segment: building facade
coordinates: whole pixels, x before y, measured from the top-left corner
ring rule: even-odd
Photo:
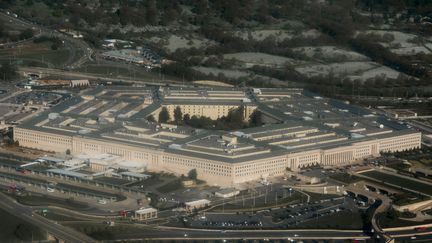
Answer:
[[[75,155],[99,155],[104,154],[115,155],[132,164],[142,164],[148,171],[165,172],[187,175],[190,170],[196,169],[198,178],[214,185],[229,187],[237,184],[265,178],[284,175],[287,170],[296,171],[309,166],[318,165],[326,167],[350,164],[372,156],[378,156],[383,152],[393,152],[421,148],[421,133],[373,115],[364,110],[333,100],[314,96],[297,89],[261,89],[257,92],[246,89],[184,88],[160,88],[114,86],[112,87],[99,87],[85,91],[78,97],[72,98],[14,128],[14,140],[19,142],[20,146],[42,150],[64,153],[68,151]],[[159,111],[163,106],[167,107],[172,117],[175,107],[180,106],[184,114],[209,117],[216,119],[226,115],[230,109],[240,106],[245,106],[245,119],[256,109],[271,116],[278,124],[272,124],[235,131],[208,131],[169,124],[159,124],[147,121],[147,117]],[[108,167],[103,163],[94,163],[95,171],[103,171]]]

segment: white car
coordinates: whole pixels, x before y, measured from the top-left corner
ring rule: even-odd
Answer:
[[[47,190],[47,191],[51,193],[56,191],[54,190],[56,189],[48,187]]]
[[[104,204],[102,205],[107,204],[107,201],[103,199],[102,199],[98,200],[99,205],[100,204]]]

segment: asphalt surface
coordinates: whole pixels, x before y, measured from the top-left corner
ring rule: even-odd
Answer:
[[[132,234],[121,234],[118,236],[126,240],[126,238],[144,240],[148,239],[157,240],[176,240],[180,239],[185,240],[208,240],[217,239],[221,240],[226,239],[273,239],[273,240],[277,239],[286,240],[290,238],[293,239],[369,239],[369,236],[364,235],[362,231],[332,230],[225,230],[227,231],[219,230],[206,230],[174,228],[151,228],[151,230],[144,230],[138,234],[130,233]]]
[[[4,12],[0,12],[1,17],[15,24],[20,25],[27,28],[31,28],[37,31],[37,34],[32,38],[28,40],[24,40],[16,42],[10,43],[5,44],[5,46],[12,47],[18,46],[20,44],[43,35],[57,37],[64,41],[66,47],[71,53],[66,63],[65,67],[70,69],[77,68],[84,64],[85,62],[93,60],[92,56],[94,52],[93,50],[84,40],[75,38],[66,34],[53,30],[47,27],[36,24],[25,19],[13,17],[12,14],[7,14]],[[82,51],[82,55],[78,58],[75,57],[78,53],[78,50]]]
[[[85,79],[100,79],[100,80],[116,82],[120,80],[125,83],[140,83],[152,85],[158,85],[163,86],[169,83],[175,87],[174,83],[177,83],[178,87],[183,85],[181,83],[170,80],[165,79],[164,82],[154,82],[144,81],[141,79],[132,79],[128,77],[121,76],[115,77],[108,77],[102,74],[94,74],[86,73],[71,71],[67,71],[60,69],[49,68],[31,67],[19,67],[19,71],[30,73],[41,73],[47,76],[53,75],[54,76],[64,76]]]
[[[63,226],[49,220],[37,214],[33,213],[33,209],[30,207],[24,206],[15,202],[15,201],[6,196],[2,193],[0,193],[0,207],[9,212],[13,212],[15,216],[20,218],[25,221],[39,227],[44,230],[55,236],[56,238],[61,239],[68,243],[95,242],[95,240],[87,236],[72,229]]]

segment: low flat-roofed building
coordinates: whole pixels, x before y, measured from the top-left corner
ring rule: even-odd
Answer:
[[[86,174],[69,170],[59,169],[48,169],[47,172],[60,177],[65,177],[79,179],[92,179],[92,175],[88,174]]]
[[[134,218],[136,220],[143,221],[152,219],[156,219],[158,216],[158,210],[154,208],[150,207],[146,208],[142,208],[138,210],[135,211]]]
[[[70,80],[70,84],[69,82],[70,87],[79,87],[90,86],[90,83],[88,79],[84,79],[82,80]]]
[[[224,198],[228,198],[233,197],[240,194],[240,190],[233,188],[226,188],[219,191],[215,192],[215,196]]]
[[[185,203],[185,209],[188,211],[192,211],[196,209],[199,209],[207,207],[211,205],[211,201],[210,201],[206,199],[199,199],[201,200],[190,201]]]
[[[62,159],[54,157],[49,156],[45,156],[38,159],[39,160],[40,160],[47,163],[54,164],[63,164],[65,163],[65,159]]]
[[[352,164],[372,156],[380,156],[380,152],[392,152],[418,148],[421,146],[421,133],[391,120],[372,114],[360,107],[352,107],[346,103],[327,98],[316,99],[314,95],[300,89],[261,89],[261,94],[255,93],[248,89],[220,88],[108,86],[85,90],[78,96],[69,98],[58,105],[27,120],[14,128],[14,139],[19,142],[20,146],[62,153],[69,151],[75,156],[86,155],[86,160],[94,171],[105,171],[109,168],[130,170],[134,172],[150,171],[167,172],[186,175],[191,169],[196,169],[198,179],[207,181],[211,185],[232,187],[238,184],[264,178],[284,175],[289,167],[293,172],[312,165],[329,166],[339,166]],[[202,130],[179,125],[163,124],[147,121],[148,116],[156,116],[163,106],[175,106],[179,105],[189,106],[188,110],[182,110],[183,114],[198,114],[197,106],[215,109],[222,115],[229,111],[222,105],[231,105],[235,107],[241,105],[260,110],[264,115],[282,123],[229,131]],[[310,121],[303,121],[304,111],[309,111]],[[101,154],[115,159],[102,159]]]
[[[122,172],[118,173],[124,178],[127,178],[129,180],[144,180],[149,178],[152,176],[145,174],[133,172],[127,171],[126,172]]]

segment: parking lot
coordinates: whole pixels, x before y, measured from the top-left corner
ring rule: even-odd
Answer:
[[[325,199],[309,203],[303,203],[293,204],[285,207],[277,208],[271,208],[264,210],[259,210],[254,212],[228,213],[204,212],[192,217],[182,219],[182,223],[188,226],[201,228],[234,229],[255,229],[278,228],[295,228],[301,225],[306,225],[311,222],[314,223],[320,220],[327,221],[333,217],[337,217],[361,210],[356,204],[354,199],[347,197],[333,200]]]
[[[41,105],[58,102],[58,100],[62,98],[62,95],[57,94],[48,92],[40,91],[33,91],[29,92],[21,93],[15,96],[9,98],[3,101],[4,103],[17,104],[21,105],[22,104],[28,104],[30,103],[34,105]]]

